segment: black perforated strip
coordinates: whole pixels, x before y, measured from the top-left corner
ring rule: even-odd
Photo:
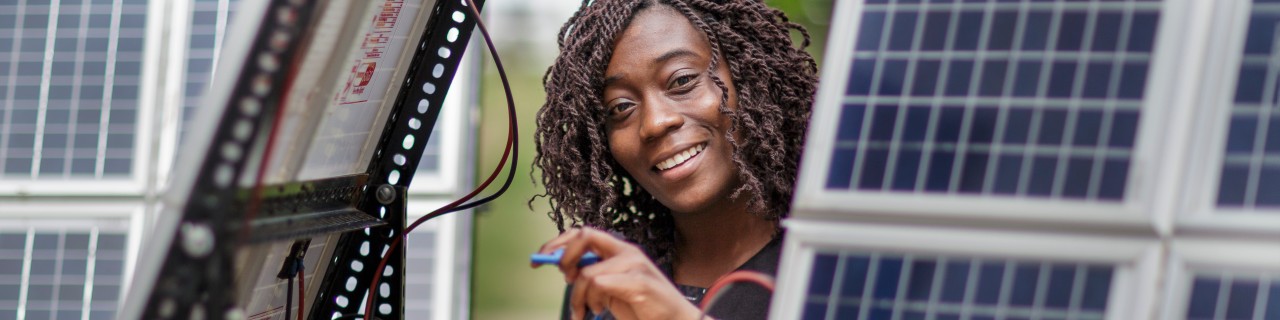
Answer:
[[[358,208],[388,222],[388,226],[347,233],[340,238],[335,254],[335,258],[322,280],[318,300],[309,313],[311,319],[330,319],[336,315],[352,315],[362,313],[361,306],[383,251],[404,228],[405,218],[402,202],[395,202],[385,205],[378,201],[377,190],[384,184],[406,189],[410,184],[455,74],[459,66],[475,23],[466,12],[466,5],[464,0],[445,0],[436,3],[410,64],[404,82],[369,167],[370,184],[365,190],[365,198]],[[370,308],[380,319],[399,319],[403,317],[404,258],[403,248],[393,254],[380,280],[390,288],[388,295],[383,295],[381,286],[376,290],[374,302]],[[404,201],[402,192],[397,192],[396,201]],[[476,1],[478,6],[483,6],[483,1]]]

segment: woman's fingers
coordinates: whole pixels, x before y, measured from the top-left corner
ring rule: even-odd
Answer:
[[[633,306],[627,303],[617,302],[611,301],[608,306],[610,312],[616,319],[623,320],[630,320],[639,319],[638,315],[637,315]]]
[[[585,250],[579,249],[588,245],[582,241],[584,232],[582,228],[574,228],[568,230],[542,245],[539,249],[539,253],[548,254],[560,249],[564,249],[559,262],[558,267],[565,277],[565,283],[570,282],[577,277],[577,265],[580,260],[580,256]],[[575,250],[569,250],[572,246]]]
[[[571,228],[553,238],[545,243],[537,250],[541,253],[550,253],[556,249],[563,246],[567,242],[579,232],[581,232],[581,228]]]
[[[590,284],[586,297],[586,305],[592,313],[599,314],[605,311],[609,311],[617,318],[622,319],[631,314],[630,302],[645,300],[643,290],[646,281],[652,281],[636,273],[612,273],[593,277],[589,280]]]
[[[637,247],[608,233],[592,228],[585,227],[571,229],[544,244],[539,250],[540,253],[549,253],[559,249],[564,250],[559,263],[559,268],[565,275],[566,282],[578,277],[579,268],[578,266],[584,254],[589,251],[593,252],[603,260],[625,253],[634,253],[644,255]]]
[[[664,277],[655,277],[647,272],[633,270],[626,273],[612,273],[591,277],[586,292],[588,307],[595,312],[610,311],[617,319],[657,319],[694,318],[698,312],[695,307],[669,285]]]
[[[545,253],[562,250],[559,267],[569,281],[574,284],[569,296],[570,311],[574,319],[583,319],[588,311],[597,314],[610,310],[618,318],[668,318],[688,309],[696,309],[670,285],[668,280],[638,247],[611,234],[591,228],[577,228],[567,231],[544,244],[538,251]],[[593,252],[601,258],[600,262],[586,267],[578,267],[584,253]]]
[[[609,259],[581,269],[580,275],[574,278],[574,286],[569,298],[571,306],[575,313],[586,310],[588,307],[593,313],[604,310],[607,306],[607,302],[608,296],[592,291],[597,278],[614,274],[624,274],[635,267],[633,258],[623,256]]]

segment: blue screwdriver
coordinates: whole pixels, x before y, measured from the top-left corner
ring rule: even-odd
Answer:
[[[564,254],[564,248],[560,248],[549,254],[545,254],[535,253],[531,255],[531,262],[536,266],[547,264],[559,264]],[[587,251],[581,258],[578,265],[580,267],[584,267],[596,263],[600,261],[600,257],[594,253]]]

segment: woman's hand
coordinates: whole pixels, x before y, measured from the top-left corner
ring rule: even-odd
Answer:
[[[587,307],[596,315],[608,310],[618,319],[695,319],[702,313],[682,295],[638,247],[597,229],[587,228],[574,228],[547,242],[539,249],[539,253],[549,253],[559,248],[565,248],[559,266],[567,281],[574,284],[570,299],[573,319],[583,319]],[[602,260],[598,263],[580,268],[578,264],[581,258],[588,251],[595,252]]]

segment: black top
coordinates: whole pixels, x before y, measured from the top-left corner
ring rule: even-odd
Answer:
[[[712,306],[708,315],[715,318],[732,320],[747,319],[763,319],[767,318],[771,296],[771,292],[759,286],[742,283],[722,292],[722,297]],[[781,237],[776,237],[736,270],[750,270],[776,277],[781,247]],[[679,284],[674,284],[678,290],[692,303],[696,306],[701,304],[707,289]],[[569,300],[569,296],[572,291],[572,284],[566,288],[562,310],[562,319],[569,319],[571,314]],[[658,266],[668,279],[672,279],[673,270],[669,264]],[[607,311],[600,319],[615,319]],[[593,315],[588,313],[585,319],[593,319]]]

